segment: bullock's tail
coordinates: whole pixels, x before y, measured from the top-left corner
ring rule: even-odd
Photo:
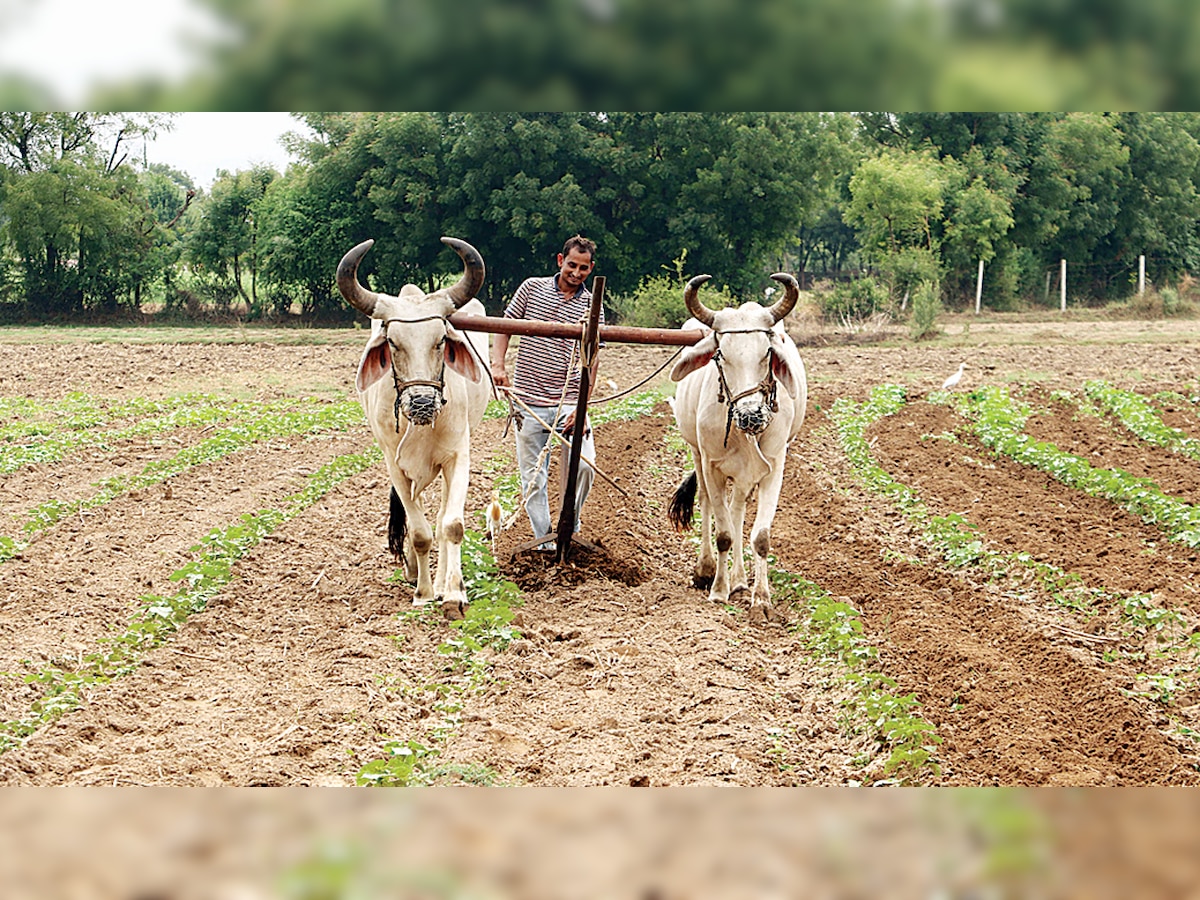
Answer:
[[[388,549],[398,560],[402,560],[404,556],[404,543],[407,531],[406,512],[396,490],[393,486],[390,491],[390,504],[388,528]]]
[[[694,512],[694,505],[697,489],[697,476],[694,469],[675,491],[668,510],[668,517],[676,531],[682,532],[691,528]]]

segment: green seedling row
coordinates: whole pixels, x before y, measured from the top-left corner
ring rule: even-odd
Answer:
[[[1200,442],[1181,431],[1166,425],[1161,419],[1153,405],[1143,396],[1131,391],[1120,390],[1103,381],[1091,381],[1086,383],[1084,389],[1087,396],[1120,421],[1130,431],[1141,440],[1200,461]]]
[[[19,423],[25,433],[0,436],[0,474],[7,474],[27,465],[59,461],[70,453],[88,447],[107,448],[120,441],[187,427],[209,427],[234,418],[264,417],[301,409],[318,410],[322,404],[318,401],[282,401],[264,404],[220,400],[209,395],[187,394],[159,402],[140,399],[125,402],[110,409],[109,421],[139,416],[142,420],[126,427],[104,431],[97,430],[104,421],[100,416],[65,423],[29,422]]]
[[[864,637],[860,613],[849,603],[834,598],[821,587],[796,575],[772,567],[770,574],[773,592],[791,605],[806,611],[808,615],[797,627],[806,637],[809,650],[818,656],[831,660],[845,671],[844,679],[852,689],[851,698],[846,701],[844,726],[853,731],[869,733],[887,756],[883,765],[884,777],[900,783],[919,783],[925,772],[941,773],[935,750],[941,742],[934,726],[916,715],[920,705],[913,694],[900,695],[894,692],[897,684],[894,679],[868,668],[878,655]]]
[[[43,685],[43,692],[24,719],[0,723],[0,752],[12,749],[39,728],[78,706],[86,686],[106,683],[134,671],[147,651],[161,644],[193,614],[198,612],[235,577],[234,566],[243,556],[279,526],[302,513],[342,481],[361,472],[382,458],[375,447],[365,453],[340,456],[309,476],[306,487],[284,499],[282,506],[245,514],[235,523],[209,532],[191,551],[197,558],[172,573],[170,579],[181,587],[171,596],[148,594],[138,598],[142,608],[123,632],[104,641],[108,648],[85,656],[79,666],[70,670],[54,667],[24,677],[27,683]]]
[[[21,443],[14,443],[0,448],[0,474],[8,474],[30,464],[58,462],[71,453],[87,447],[109,448],[117,442],[143,435],[151,435],[186,427],[205,427],[228,419],[239,413],[232,406],[219,404],[208,398],[196,397],[162,415],[140,421],[134,425],[108,431],[95,430],[94,425],[83,428],[54,429],[43,423],[26,423],[30,431]],[[34,435],[31,429],[46,429],[39,432],[43,439],[30,440]]]
[[[0,425],[0,442],[11,443],[27,436],[46,435],[61,431],[83,431],[96,429],[113,421],[159,415],[200,404],[212,405],[218,403],[215,397],[193,393],[178,395],[162,400],[137,397],[108,404],[82,392],[72,392],[62,400],[47,404],[25,398],[0,398],[0,420],[9,420]]]
[[[104,505],[124,493],[158,484],[195,466],[214,462],[234,452],[258,442],[297,434],[318,433],[334,430],[343,431],[362,423],[362,408],[355,400],[331,404],[322,404],[314,410],[265,408],[248,418],[219,431],[197,444],[184,448],[172,457],[147,464],[140,473],[132,476],[113,476],[97,482],[98,490],[92,496],[69,502],[52,500],[31,509],[22,528],[26,536],[48,529],[67,516]],[[20,553],[28,541],[0,535],[0,564]]]
[[[1084,585],[1080,576],[1039,560],[1024,552],[1000,553],[986,547],[985,536],[964,514],[952,513],[942,516],[930,516],[912,488],[900,483],[875,463],[863,435],[867,427],[880,418],[897,412],[902,404],[902,389],[886,385],[875,388],[879,395],[859,408],[849,401],[837,401],[832,413],[844,451],[867,487],[896,498],[898,507],[912,516],[923,529],[923,539],[952,567],[972,566],[981,568],[997,577],[1008,577],[1015,571],[1029,572],[1056,603],[1079,613],[1090,614],[1101,608],[1116,608],[1134,636],[1157,635],[1162,643],[1173,640],[1184,623],[1178,611],[1156,607],[1149,595]],[[1016,428],[1022,427],[1033,410],[1020,406],[998,412],[998,418]],[[954,395],[936,391],[929,399],[949,405],[955,404]]]
[[[1021,552],[1002,554],[985,547],[985,536],[961,514],[931,516],[915,492],[882,469],[873,459],[863,433],[874,421],[899,411],[904,399],[900,387],[886,385],[875,388],[869,401],[860,407],[848,400],[837,400],[831,415],[838,429],[843,450],[867,487],[888,496],[923,529],[923,538],[951,568],[970,566],[987,572],[990,577],[1015,579],[1023,573],[1031,575],[1055,602],[1078,613],[1091,614],[1102,608],[1117,609],[1130,637],[1153,637],[1163,648],[1162,652],[1176,652],[1194,655],[1197,642],[1184,634],[1185,620],[1179,612],[1156,605],[1151,595],[1085,586],[1080,577]],[[1026,406],[998,409],[996,418],[1014,428],[1022,426],[1031,412]],[[945,403],[954,403],[952,395],[940,393],[935,398]]]
[[[467,529],[462,547],[462,564],[469,602],[465,618],[449,623],[453,633],[437,649],[447,659],[443,681],[420,686],[418,690],[433,694],[434,720],[419,738],[389,737],[384,741],[385,756],[366,763],[357,773],[356,782],[359,786],[396,787],[431,785],[445,779],[492,784],[496,774],[475,766],[466,771],[437,763],[442,747],[461,724],[466,699],[491,685],[491,655],[504,651],[521,634],[513,624],[514,610],[522,601],[517,585],[500,577],[485,537],[473,529]],[[442,616],[435,603],[403,614],[405,618],[431,629],[441,628]]]
[[[1094,467],[1084,459],[1064,452],[1052,444],[1035,440],[1020,430],[1031,411],[1026,405],[1014,400],[1003,387],[990,386],[970,394],[959,395],[956,408],[961,415],[972,423],[973,431],[987,447],[1022,464],[1045,472],[1063,483],[1087,494],[1109,500],[1163,531],[1173,540],[1194,548],[1200,546],[1200,508],[1167,495],[1151,480],[1134,476],[1122,470]]]

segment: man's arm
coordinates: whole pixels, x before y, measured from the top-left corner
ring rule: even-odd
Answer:
[[[510,381],[505,366],[505,359],[511,335],[505,334],[494,334],[491,352],[491,368],[493,381],[497,387],[510,387]]]

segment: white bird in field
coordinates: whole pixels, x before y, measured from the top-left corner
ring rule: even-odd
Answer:
[[[964,371],[965,363],[960,363],[958,370],[947,378],[942,385],[942,390],[948,390],[954,388],[961,381]]]
[[[493,489],[491,493],[491,500],[486,511],[486,531],[492,546],[493,556],[496,536],[503,526],[503,509],[500,503],[498,490]]]

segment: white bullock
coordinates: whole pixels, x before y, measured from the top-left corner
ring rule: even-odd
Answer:
[[[464,335],[451,326],[447,318],[457,310],[483,316],[485,307],[475,297],[485,278],[483,257],[468,243],[451,237],[441,238],[463,259],[464,273],[455,285],[427,294],[415,285],[406,284],[397,296],[369,291],[358,282],[357,266],[374,241],[364,241],[346,254],[337,268],[337,285],[346,301],[373,319],[372,332],[358,367],[356,386],[371,430],[383,454],[391,482],[388,548],[404,562],[407,578],[415,581],[414,606],[438,599],[448,617],[462,617],[467,603],[461,564],[465,504],[469,477],[471,432],[481,422],[488,400],[487,335]],[[426,517],[421,494],[441,475],[440,507],[433,530]],[[436,577],[431,577],[430,553],[436,532],[438,561]]]
[[[768,308],[754,302],[713,312],[697,298],[698,287],[711,277],[704,274],[691,279],[685,289],[685,302],[693,318],[683,328],[702,328],[709,333],[697,343],[684,351],[670,374],[678,384],[673,408],[683,438],[691,448],[695,468],[674,493],[669,518],[679,531],[691,527],[695,497],[699,494],[702,522],[699,556],[694,572],[695,585],[710,588],[710,600],[723,603],[733,594],[751,589],[751,621],[768,621],[780,618],[771,605],[767,566],[771,526],[778,506],[788,445],[800,429],[806,410],[807,390],[805,369],[797,349],[780,321],[794,308],[800,292],[795,278],[783,272],[770,276],[785,288],[785,296]],[[756,488],[759,494],[750,542],[755,555],[753,587],[748,587],[742,549],[746,505]],[[717,556],[714,560],[711,531],[715,519]],[[732,581],[728,569],[731,554]]]

